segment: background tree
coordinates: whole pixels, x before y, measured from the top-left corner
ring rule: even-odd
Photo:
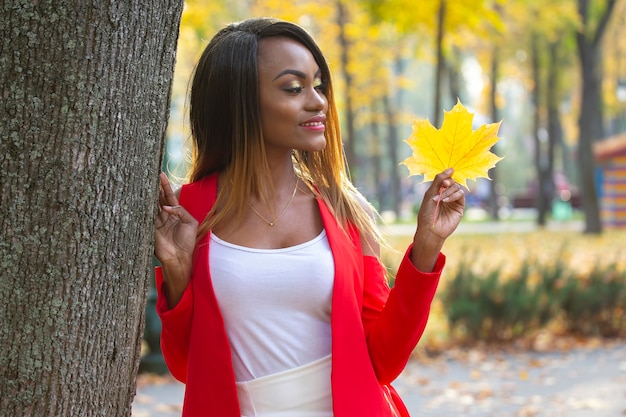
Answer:
[[[349,69],[349,59],[350,51],[352,46],[347,33],[347,27],[350,17],[347,9],[347,5],[344,4],[344,0],[336,0],[336,18],[338,30],[338,42],[340,49],[340,63],[341,61],[340,71],[344,81],[345,90],[344,99],[344,132],[343,137],[345,153],[348,165],[352,169],[357,165],[355,129],[355,111],[354,111],[351,91],[353,87],[353,76]]]
[[[604,61],[604,84],[603,82],[606,111],[605,116],[609,124],[609,130],[607,133],[613,135],[626,132],[626,0],[616,3],[612,18],[603,40],[605,51],[603,55]]]
[[[134,393],[134,380],[139,363],[145,299],[152,265],[152,233],[175,52],[182,1],[121,2],[113,1],[24,1],[2,2],[0,28],[0,138],[0,232],[0,259],[4,276],[0,282],[0,410],[6,416],[129,416]]]
[[[602,86],[602,39],[617,0],[596,1],[590,0],[577,0],[578,11],[582,25],[576,36],[580,65],[582,84],[580,115],[578,121],[579,134],[578,143],[578,164],[585,217],[585,233],[602,233],[602,226],[600,220],[600,210],[596,182],[595,163],[592,148],[593,143],[604,138]]]
[[[578,179],[584,175],[573,162],[579,131],[577,120],[581,104],[579,67],[576,63],[574,33],[581,27],[576,9],[577,0],[511,0],[447,0],[440,48],[442,59],[437,83],[437,16],[441,0],[341,0],[345,18],[338,24],[338,0],[228,0],[187,0],[185,10],[186,20],[194,29],[182,29],[179,49],[193,52],[177,57],[178,91],[185,92],[191,68],[204,43],[225,23],[251,16],[274,16],[298,23],[312,33],[324,51],[335,76],[336,94],[353,180],[366,194],[380,202],[380,208],[404,214],[414,196],[408,197],[407,191],[420,193],[419,178],[406,179],[406,171],[396,163],[410,152],[401,141],[409,135],[411,118],[439,118],[459,97],[475,112],[477,124],[487,122],[483,115],[502,122],[497,152],[507,157],[490,174],[495,181],[470,184],[470,204],[484,204],[488,185],[494,185],[489,202],[490,212],[494,218],[499,207],[511,207],[517,196],[527,197],[536,191],[538,182],[548,183],[562,171],[567,175],[575,201],[579,201]],[[607,103],[607,117],[615,128],[626,124],[625,105],[617,99],[616,90],[626,90],[626,77],[623,73],[624,32],[618,23],[612,23],[613,30],[603,37],[608,54],[598,57],[607,74],[603,79],[602,101]],[[538,78],[545,85],[535,107],[532,96],[535,85],[531,69],[531,35],[536,33],[538,49]],[[174,132],[176,123],[171,123],[170,141],[178,144],[171,149],[178,149],[188,135]],[[538,130],[547,132],[547,145],[540,154],[535,154]],[[605,3],[594,0],[590,12],[590,20],[596,23]],[[174,105],[178,112],[171,121],[183,120],[183,95],[176,95]],[[544,197],[543,218],[548,219],[553,187],[543,187],[551,195]],[[554,161],[539,181],[538,155],[546,161]],[[616,0],[614,15],[624,14],[625,0]],[[515,211],[500,210],[505,218]],[[340,33],[348,47],[341,49]]]

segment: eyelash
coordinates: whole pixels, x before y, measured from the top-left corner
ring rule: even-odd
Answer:
[[[292,87],[284,90],[290,93],[301,93],[305,88],[306,87],[299,86],[297,87]],[[326,93],[326,86],[324,83],[320,83],[320,84],[314,87],[317,91],[322,93]]]

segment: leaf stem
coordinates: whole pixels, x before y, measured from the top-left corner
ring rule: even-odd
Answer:
[[[441,201],[442,194],[445,188],[442,185],[439,190],[439,197],[436,204],[433,220],[431,227],[433,230],[437,219],[437,218]]]

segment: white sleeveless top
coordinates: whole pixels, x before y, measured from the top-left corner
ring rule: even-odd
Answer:
[[[236,381],[245,381],[294,368],[331,354],[331,302],[334,278],[334,262],[325,230],[312,240],[289,248],[277,249],[260,249],[244,247],[224,241],[212,233],[209,254],[210,273],[217,301],[224,319],[227,334],[231,347]]]

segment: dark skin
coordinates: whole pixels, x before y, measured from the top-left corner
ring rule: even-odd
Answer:
[[[268,203],[255,195],[250,195],[249,208],[238,222],[225,222],[212,232],[223,240],[245,247],[268,249],[289,247],[312,240],[321,233],[323,226],[317,201],[306,185],[295,175],[292,158],[292,150],[316,152],[326,147],[325,116],[328,110],[328,103],[320,77],[320,69],[312,54],[306,47],[291,39],[282,37],[269,37],[259,42],[258,62],[259,102],[265,150],[269,168],[268,181],[272,183],[274,192]],[[169,307],[176,306],[189,282],[192,272],[192,258],[199,223],[179,203],[178,197],[173,191],[166,176],[162,173],[159,200],[160,210],[156,220],[155,243],[155,254],[162,264],[165,281],[165,291]],[[445,240],[456,229],[463,215],[465,201],[463,189],[452,180],[453,169],[449,169],[436,176],[426,193],[418,216],[411,260],[418,269],[425,272],[432,272]],[[365,235],[361,238],[364,256],[380,257],[380,247],[373,237]],[[230,186],[221,173],[218,180],[218,192],[227,192]],[[264,219],[275,220],[278,212],[281,216],[272,227]],[[437,210],[437,202],[440,197],[441,201]]]
[[[189,282],[192,271],[192,257],[199,223],[179,204],[177,194],[173,191],[165,174],[161,174],[161,183],[159,197],[160,210],[156,220],[155,241],[155,255],[161,262],[165,278],[165,290],[169,307],[172,308],[176,306]],[[437,175],[426,192],[417,219],[418,226],[414,235],[411,260],[417,269],[426,272],[432,271],[446,239],[454,232],[462,217],[465,205],[464,191],[451,177],[453,170],[449,169]],[[380,247],[371,237],[364,236],[363,250],[365,255],[378,256]],[[440,202],[436,220],[435,211],[439,198]],[[312,203],[317,204],[314,200],[310,199]]]

